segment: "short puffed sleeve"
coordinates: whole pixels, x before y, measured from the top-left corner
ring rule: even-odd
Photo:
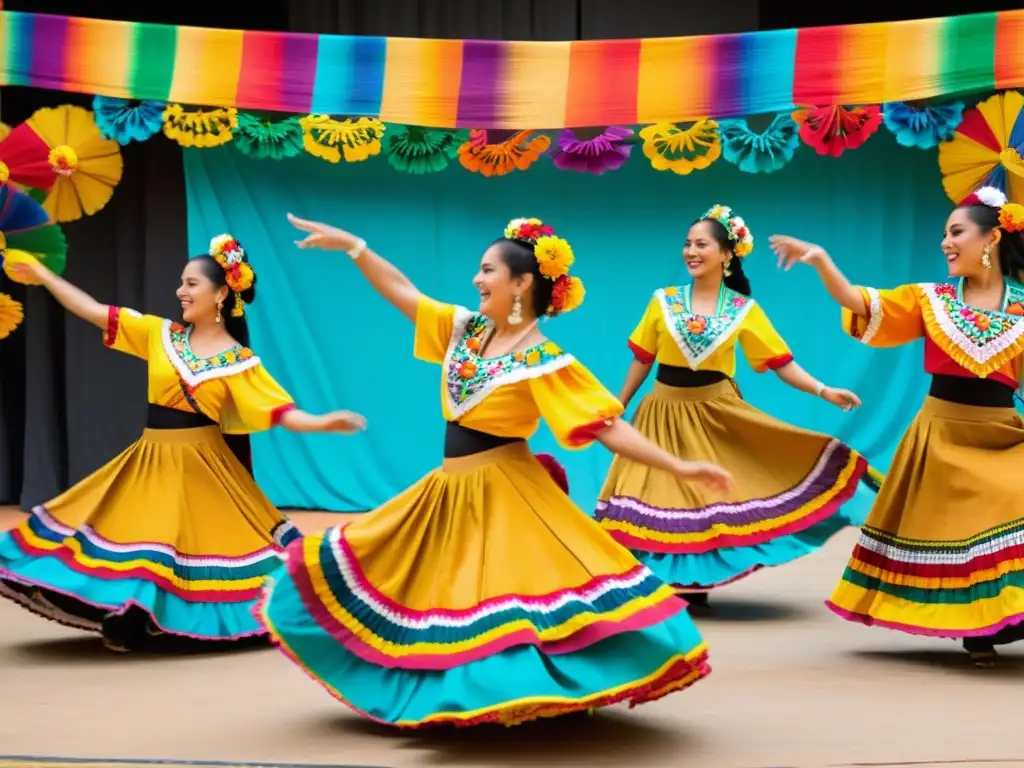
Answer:
[[[569,364],[544,375],[529,380],[532,396],[541,416],[546,422],[559,444],[567,448],[582,448],[591,443],[600,432],[623,413],[624,409],[620,401],[605,388],[588,369],[574,359]]]
[[[628,346],[638,361],[645,364],[651,364],[656,360],[659,335],[659,324],[662,312],[659,300],[655,293],[650,300],[642,317],[628,339]]]
[[[219,421],[222,432],[229,434],[246,434],[268,430],[279,423],[284,414],[296,407],[292,398],[260,364],[225,378],[231,398],[226,402]]]
[[[757,304],[753,303],[743,320],[738,337],[739,343],[744,355],[752,369],[759,373],[776,370],[793,361],[793,356],[787,344],[773,326],[763,309]]]
[[[151,315],[143,315],[132,309],[110,305],[108,309],[107,324],[103,334],[103,344],[110,348],[148,361],[149,355],[150,341],[153,334],[159,332],[164,319]]]
[[[453,332],[459,307],[440,302],[423,295],[418,302],[415,323],[414,357],[427,362],[440,363],[444,360]]]
[[[868,311],[866,316],[856,315],[846,308],[842,308],[842,323],[844,332],[870,346],[877,347],[892,347],[908,343],[922,337],[925,331],[924,322],[919,299],[919,287],[913,283],[892,289],[882,290],[866,287],[858,287]]]

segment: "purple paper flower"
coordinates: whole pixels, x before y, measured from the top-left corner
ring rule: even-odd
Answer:
[[[558,137],[556,150],[553,156],[553,162],[558,169],[600,175],[609,170],[618,170],[630,156],[632,145],[625,141],[634,135],[630,128],[611,126],[592,138],[580,140],[572,129],[564,129]]]

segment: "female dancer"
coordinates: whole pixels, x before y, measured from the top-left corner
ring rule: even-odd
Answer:
[[[531,453],[526,442],[543,416],[562,446],[581,447],[595,441],[685,479],[705,482],[722,492],[729,484],[728,474],[708,464],[684,462],[650,444],[619,418],[622,405],[575,359],[539,333],[538,318],[572,310],[583,298],[582,283],[567,274],[574,257],[568,244],[537,219],[515,219],[483,255],[474,283],[480,293],[479,313],[424,297],[405,276],[354,236],[334,227],[289,217],[294,226],[309,233],[302,246],[347,251],[371,286],[415,324],[415,356],[442,365],[442,411],[447,422],[443,465],[381,507],[346,526],[295,543],[287,549],[286,566],[268,587],[261,618],[284,652],[337,698],[370,719],[401,727],[492,722],[509,724],[625,701],[636,705],[684,688],[709,673],[706,648],[675,593],[602,532],[560,489]]]
[[[614,459],[597,504],[596,517],[618,542],[626,546],[662,580],[681,587],[692,604],[707,605],[707,590],[735,581],[761,567],[780,565],[817,549],[836,531],[855,522],[840,513],[840,506],[852,496],[867,464],[860,456],[838,440],[779,422],[743,401],[734,382],[737,344],[757,372],[774,371],[783,382],[847,410],[861,404],[854,393],[821,384],[795,363],[789,349],[750,294],[750,285],[743,273],[742,260],[752,251],[753,239],[747,225],[726,206],[715,205],[691,226],[682,253],[692,284],[658,289],[628,341],[634,357],[619,399],[627,406],[657,361],[658,369],[653,392],[642,400],[633,419],[637,429],[659,446],[684,458],[708,460],[728,469],[736,479],[735,492],[727,498],[679,481],[670,474],[620,455]]]
[[[899,445],[885,481],[839,585],[827,606],[846,620],[920,635],[959,638],[977,666],[993,666],[996,646],[1024,638],[1024,516],[1022,512],[1020,475],[1024,462],[1024,423],[1013,407],[1013,395],[1024,373],[1024,206],[1008,204],[1001,191],[985,187],[962,202],[948,217],[942,242],[951,281],[943,284],[919,283],[888,290],[853,287],[821,247],[787,236],[772,236],[772,246],[787,269],[797,262],[813,265],[832,298],[842,305],[844,331],[873,347],[899,346],[924,336],[924,370],[933,377],[929,395]]]
[[[283,547],[300,534],[268,500],[226,445],[221,433],[246,434],[279,426],[302,432],[353,432],[365,426],[361,417],[344,411],[318,416],[299,411],[248,346],[244,306],[255,298],[255,275],[241,246],[227,234],[213,239],[209,255],[192,258],[184,268],[178,293],[185,325],[100,303],[37,262],[16,268],[45,287],[67,310],[104,330],[105,345],[148,361],[148,417],[142,438],[102,468],[56,498],[40,506],[16,529],[0,537],[0,593],[38,614],[73,627],[99,632],[111,649],[181,646],[181,638],[200,641],[230,641],[264,634],[251,613],[264,579],[278,565]]]

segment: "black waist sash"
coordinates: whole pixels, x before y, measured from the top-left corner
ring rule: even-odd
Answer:
[[[519,442],[526,442],[521,438],[503,437],[467,428],[455,422],[447,422],[444,443],[444,458],[457,458],[471,455],[495,448]]]
[[[941,400],[964,405],[1005,408],[1014,406],[1014,389],[1004,383],[990,379],[969,378],[939,374],[933,375],[929,395]]]
[[[700,371],[685,367],[674,366],[661,363],[657,366],[656,381],[667,386],[686,388],[699,387],[712,385],[730,378],[723,372],[710,370]]]
[[[168,407],[149,403],[145,428],[157,430],[170,430],[200,428],[210,426],[216,426],[216,422],[205,415],[200,413],[183,411]]]

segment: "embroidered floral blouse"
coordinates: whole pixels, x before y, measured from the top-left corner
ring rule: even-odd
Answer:
[[[417,308],[414,355],[421,360],[442,364],[441,403],[444,418],[475,430],[504,437],[527,438],[533,435],[542,416],[560,444],[569,448],[583,447],[593,441],[597,433],[624,411],[620,402],[581,364],[550,340],[523,351],[490,358],[482,357],[478,354],[492,325],[487,318],[462,307],[443,303],[424,297]]]
[[[993,379],[1015,388],[1020,387],[1024,365],[1024,286],[1007,280],[1001,311],[983,310],[964,304],[962,285],[925,283],[904,285],[891,290],[880,290],[864,287],[859,288],[869,309],[868,317],[861,317],[844,308],[841,313],[844,331],[866,344],[876,347],[898,346],[925,337],[924,367],[927,373]]]
[[[295,407],[293,400],[261,365],[260,359],[249,348],[240,346],[212,358],[200,359],[193,353],[189,343],[190,327],[151,315],[143,315],[131,309],[111,306],[103,339],[106,346],[148,361],[148,402],[188,412],[200,412],[218,423],[223,433],[244,434],[266,430],[277,424],[283,414]]]
[[[774,328],[760,306],[752,299],[723,287],[714,316],[693,313],[690,295],[691,286],[667,286],[655,291],[641,320],[629,338],[628,344],[634,355],[641,362],[649,364],[654,362],[697,370],[719,371],[730,377],[736,376],[736,345],[741,348],[750,366],[759,373],[780,368],[793,360],[789,347]]]

